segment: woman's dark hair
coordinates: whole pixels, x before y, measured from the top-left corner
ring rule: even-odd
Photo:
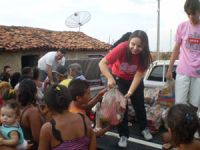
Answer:
[[[24,67],[22,70],[22,75],[28,74],[32,71],[32,67]]]
[[[26,74],[22,75],[21,75],[19,79],[19,83],[20,82],[26,79],[31,79],[32,80],[34,79],[30,76]]]
[[[2,107],[6,107],[6,106],[10,108],[15,110],[17,116],[21,115],[20,114],[20,106],[21,108],[20,103],[13,99],[11,99],[6,101],[5,101],[2,106]]]
[[[128,32],[122,36],[117,42],[115,42],[111,48],[113,49],[114,48],[119,44],[121,43],[129,40],[130,36],[132,33],[133,32]]]
[[[49,108],[53,109],[57,112],[61,114],[63,110],[67,110],[71,101],[72,101],[70,94],[68,90],[65,86],[56,84],[54,85],[52,85],[47,88],[44,95],[44,99],[45,103]]]
[[[18,83],[21,76],[22,75],[18,72],[17,72],[13,73],[13,74],[11,78],[11,85],[13,88],[14,89],[17,83]]]
[[[37,91],[36,85],[33,80],[29,79],[24,79],[24,80],[20,82],[19,91],[18,97],[19,101],[23,107],[24,106],[25,106],[30,103],[31,104],[35,104],[36,100],[35,99],[35,95]]]
[[[172,134],[172,138],[175,145],[178,146],[181,144],[188,144],[193,140],[194,136],[194,135],[197,130],[200,131],[200,127],[199,120],[194,109],[191,107],[185,104],[178,104],[171,107],[168,112],[167,119],[167,124],[168,126],[171,130]]]
[[[36,67],[34,67],[33,70],[33,80],[37,80],[39,76],[39,72],[40,72],[38,68]]]
[[[2,99],[5,101],[11,99],[15,99],[16,101],[17,96],[16,98],[16,94],[14,90],[12,89],[5,89],[2,94]]]
[[[127,62],[130,64],[132,64],[132,54],[129,48],[129,46],[131,39],[136,37],[140,39],[142,44],[142,51],[143,52],[139,53],[139,59],[140,57],[139,61],[141,61],[138,63],[142,64],[143,69],[147,69],[152,62],[152,59],[149,48],[149,44],[147,35],[144,31],[140,30],[135,30],[137,31],[134,31],[131,35],[129,39],[128,46],[126,53]]]
[[[69,84],[68,88],[71,96],[74,101],[76,101],[76,97],[79,96],[81,97],[84,96],[85,93],[90,86],[90,83],[88,81],[79,79],[73,79]]]
[[[190,11],[192,12],[190,13],[194,13],[196,11],[200,12],[200,4],[199,0],[186,0],[185,4],[184,5],[184,10],[187,14],[189,10]]]
[[[3,81],[9,82],[10,74],[6,72],[2,72],[0,76],[0,80]]]

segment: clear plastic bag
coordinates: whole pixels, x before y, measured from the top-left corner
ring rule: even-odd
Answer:
[[[145,88],[144,91],[144,101],[145,103],[150,105],[151,106],[154,104],[157,99],[159,92],[160,89],[158,88]]]
[[[175,94],[175,81],[172,77],[171,79],[168,79],[164,85],[162,89],[162,93],[164,98],[173,98]]]
[[[108,91],[103,95],[103,98],[99,112],[99,117],[102,121],[107,122],[111,125],[117,125],[120,121],[124,115],[124,114],[126,107],[124,97],[119,91],[117,88],[117,86],[116,86],[112,89],[111,89]]]

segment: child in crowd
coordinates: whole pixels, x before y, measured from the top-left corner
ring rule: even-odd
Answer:
[[[12,88],[10,84],[7,82],[4,81],[0,83],[0,107],[3,103],[2,96],[3,91],[8,88],[9,89],[11,89]]]
[[[0,76],[0,79],[1,81],[10,82],[10,77],[9,73],[5,72],[2,72]]]
[[[17,147],[15,148],[18,149],[27,149],[28,144],[26,140],[24,138],[23,132],[18,122],[17,123],[17,118],[19,118],[20,112],[20,104],[14,100],[9,100],[3,103],[1,110],[1,121],[2,123],[1,132],[6,139],[4,139],[0,138],[0,145],[13,146]]]
[[[76,79],[74,79],[70,82],[69,87],[69,91],[71,95],[73,101],[71,102],[69,107],[69,111],[73,113],[81,113],[86,116],[86,112],[85,109],[90,109],[101,99],[103,95],[107,90],[106,88],[100,92],[91,100],[90,85],[86,80]],[[112,129],[114,127],[109,125],[109,126],[103,129],[96,132],[95,131],[96,137],[100,137],[101,136],[106,132]]]
[[[34,69],[33,67],[33,80],[38,88],[39,88],[42,93],[44,93],[47,87],[47,85],[51,82],[49,81],[51,80],[47,79],[43,82],[39,81],[40,73],[39,69],[35,67]]]
[[[13,89],[7,88],[9,89],[5,89],[2,94],[2,99],[4,102],[10,99],[12,99],[17,100],[17,96],[15,91]]]
[[[68,109],[69,105],[72,100],[70,94],[68,90],[65,86],[56,84],[49,87],[48,87],[46,91],[44,96],[44,100],[49,109],[51,110],[54,115],[54,118],[49,122],[45,123],[42,127],[40,135],[39,149],[37,150],[51,150],[49,149],[55,150],[68,149],[73,150],[77,149],[82,150],[96,150],[97,147],[96,142],[96,138],[91,126],[90,121],[88,118],[81,114],[75,114],[68,111]]]
[[[172,137],[172,141],[177,148],[177,150],[199,150],[200,148],[200,140],[195,138],[194,135],[197,130],[200,134],[200,127],[199,120],[193,108],[185,104],[178,104],[173,106],[172,106],[169,111],[167,117],[167,121],[168,131],[171,133]]]
[[[41,106],[39,103],[40,102],[36,102],[37,107],[38,105],[38,110],[39,112],[42,116],[45,122],[47,122],[51,120],[52,118],[52,113],[48,108],[46,104],[44,102]]]

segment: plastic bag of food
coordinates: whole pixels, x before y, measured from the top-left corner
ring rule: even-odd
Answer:
[[[162,118],[162,112],[165,110],[158,105],[157,106],[151,107],[148,108],[146,112],[147,114],[147,118],[148,128],[149,128],[151,133],[153,134],[158,132],[160,127],[161,126],[163,125]]]
[[[157,99],[159,92],[160,89],[158,88],[144,88],[144,101],[147,105],[148,104],[152,106],[155,102]]]
[[[172,77],[171,79],[167,79],[167,80],[162,89],[163,97],[166,98],[173,98],[175,94],[175,81]]]
[[[126,105],[125,102],[124,97],[119,91],[117,88],[117,86],[115,86],[115,87],[106,92],[103,96],[103,97],[100,109],[99,116],[99,117],[102,121],[107,122],[111,125],[117,125],[120,121],[124,115],[125,109],[126,109]]]

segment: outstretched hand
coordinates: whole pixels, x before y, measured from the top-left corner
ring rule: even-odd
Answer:
[[[107,88],[104,88],[103,90],[99,92],[99,95],[102,96],[106,93],[104,92],[106,92],[110,89]]]

